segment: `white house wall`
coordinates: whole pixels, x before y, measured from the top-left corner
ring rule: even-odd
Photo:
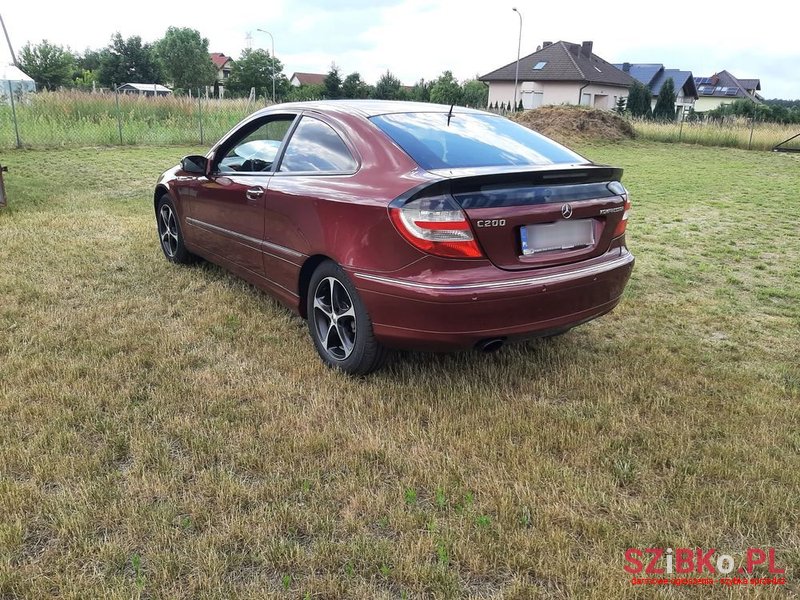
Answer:
[[[730,103],[737,98],[726,98],[706,96],[701,96],[695,101],[694,108],[696,112],[705,112],[716,108],[723,104]]]
[[[580,95],[589,94],[590,105],[599,108],[609,110],[614,108],[617,98],[628,96],[628,89],[623,87],[590,84],[581,90],[583,84],[579,82],[536,82],[526,81],[519,83],[517,102],[522,99],[524,108],[533,108],[539,103],[534,100],[536,94],[541,94],[541,105],[553,105],[570,104],[575,105],[580,102]],[[496,103],[509,105],[514,102],[514,82],[490,82],[489,91],[489,102],[492,106]]]

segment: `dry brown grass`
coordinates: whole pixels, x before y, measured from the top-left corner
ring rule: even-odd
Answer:
[[[10,206],[0,216],[0,598],[232,598],[428,598],[640,597],[650,591],[632,588],[622,568],[624,548],[685,545],[739,552],[749,546],[774,546],[790,580],[786,589],[715,590],[723,597],[798,595],[800,476],[800,261],[799,157],[647,143],[579,147],[589,157],[623,166],[634,203],[628,240],[639,261],[624,300],[614,313],[557,339],[511,347],[495,355],[407,355],[370,379],[350,379],[320,365],[302,322],[261,293],[212,265],[178,268],[163,261],[156,241],[151,202],[155,175],[192,149],[98,149],[7,154]],[[664,590],[663,596],[708,598],[708,588]]]

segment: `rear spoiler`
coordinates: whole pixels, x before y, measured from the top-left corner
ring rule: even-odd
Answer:
[[[556,188],[562,187],[555,196],[571,195],[572,200],[616,196],[606,187],[609,182],[622,180],[623,169],[607,165],[581,164],[573,165],[532,167],[440,169],[428,171],[443,178],[423,183],[409,190],[394,200],[389,206],[401,206],[407,202],[420,196],[448,194],[454,197],[464,209],[487,206],[487,195],[492,195],[495,190],[508,192],[509,188],[525,189],[527,200],[520,198],[513,202],[505,193],[499,203],[506,205],[548,202]],[[476,206],[476,196],[481,198]],[[498,203],[490,201],[490,206]]]

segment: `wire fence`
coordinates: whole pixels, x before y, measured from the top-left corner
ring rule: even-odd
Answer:
[[[252,99],[215,99],[198,90],[190,96],[156,96],[113,92],[99,93],[72,91],[24,93],[5,81],[6,89],[0,86],[0,148],[24,147],[28,148],[135,145],[211,145],[246,116],[269,103],[266,98]],[[661,122],[633,119],[632,123],[639,137],[659,141],[768,150],[800,132],[800,127],[761,122],[739,117],[727,117],[722,120]],[[800,149],[800,136],[788,142],[787,148]],[[494,109],[498,114],[509,115],[513,112]]]
[[[723,118],[691,121],[662,122],[651,120],[631,119],[637,135],[645,139],[664,142],[674,142],[713,146],[731,147],[754,150],[770,150],[800,132],[800,126],[761,121],[753,118],[728,116]],[[793,140],[788,147],[797,147],[800,140]]]
[[[0,148],[24,147],[28,148],[109,145],[201,145],[213,143],[249,114],[267,104],[264,100],[232,99],[214,99],[198,93],[183,97],[143,95],[110,92],[96,93],[73,91],[20,94],[6,91],[0,103]]]

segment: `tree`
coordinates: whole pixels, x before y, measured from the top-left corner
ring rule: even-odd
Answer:
[[[103,54],[103,51],[100,51],[87,48],[83,53],[75,55],[75,61],[77,69],[81,71],[88,71],[97,72],[100,66]]]
[[[423,79],[420,79],[412,88],[409,94],[409,99],[418,102],[430,102],[430,91],[432,86],[432,82],[427,82]]]
[[[273,68],[276,79],[276,94],[279,99],[285,97],[290,90],[288,81],[283,73],[283,65],[279,59],[271,57],[268,51],[261,49],[245,49],[238,60],[234,62],[226,87],[233,95],[247,96],[252,88],[256,89],[256,95],[271,96],[272,88]]]
[[[293,102],[314,100],[318,100],[324,97],[325,93],[325,89],[323,85],[319,84],[307,84],[294,87],[296,86],[290,86],[287,92],[281,97],[286,101]]]
[[[614,110],[620,116],[624,114],[626,109],[626,97],[619,97],[616,102]]]
[[[462,100],[462,90],[457,80],[455,80],[451,71],[447,70],[438,78],[433,83],[430,93],[431,102],[449,105],[456,104],[460,104]]]
[[[186,89],[213,84],[216,77],[216,70],[210,58],[208,50],[209,42],[207,38],[203,38],[197,30],[189,28],[180,28],[171,26],[167,30],[163,38],[155,44],[156,53],[163,66],[164,73],[170,82],[177,88]]]
[[[642,83],[637,81],[630,87],[627,103],[627,111],[634,117],[640,117],[648,119],[652,117],[651,102],[652,95],[650,89]]]
[[[397,100],[403,98],[402,87],[401,83],[389,70],[383,75],[381,77],[376,84],[373,96],[376,99],[382,99]]]
[[[369,97],[370,93],[369,86],[362,80],[360,75],[357,71],[348,75],[345,79],[342,85],[342,97],[350,99],[363,99]]]
[[[462,101],[467,106],[475,108],[483,108],[487,107],[488,97],[488,86],[482,82],[475,79],[471,80],[465,81],[462,87]]]
[[[516,108],[516,111],[520,112],[524,110],[524,106],[521,97]]]
[[[84,90],[92,90],[94,82],[96,81],[95,76],[93,71],[88,70],[84,70],[79,73],[73,77],[73,83],[76,88]]]
[[[133,36],[125,40],[118,31],[112,37],[108,48],[103,52],[97,76],[98,81],[105,86],[121,85],[127,83],[159,83],[163,81],[162,72],[157,57],[151,44],[143,44],[140,36]]]
[[[71,78],[76,87],[84,89],[92,89],[94,83],[97,79],[103,51],[94,50],[87,48],[82,54],[78,53],[73,53],[73,66]]]
[[[660,121],[674,121],[676,117],[675,105],[676,97],[673,78],[668,78],[662,86],[657,98],[655,109],[653,111],[653,118]]]
[[[50,43],[46,40],[42,40],[39,44],[33,45],[29,43],[22,48],[20,54],[20,68],[33,78],[39,88],[54,90],[59,86],[71,83],[73,72],[74,58],[70,52],[61,46]]]
[[[325,97],[329,99],[337,99],[342,97],[342,81],[338,66],[334,63],[332,63],[329,71],[324,80],[323,84],[325,88]]]

